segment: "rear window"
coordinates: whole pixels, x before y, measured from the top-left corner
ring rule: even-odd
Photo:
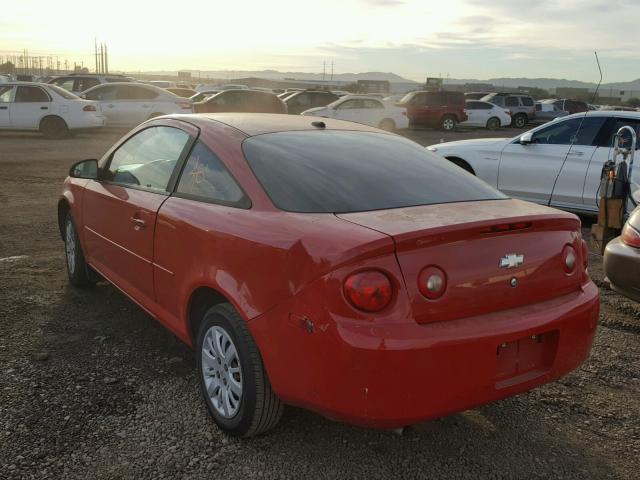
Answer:
[[[341,131],[299,131],[265,134],[249,138],[243,142],[243,150],[249,164],[268,195],[277,207],[286,211],[309,213],[341,213],[388,209],[430,204],[500,199],[508,198],[480,180],[415,143],[397,136],[365,132]]]
[[[78,99],[79,97],[72,93],[56,85],[51,84],[47,87],[50,89],[60,96],[66,99]]]

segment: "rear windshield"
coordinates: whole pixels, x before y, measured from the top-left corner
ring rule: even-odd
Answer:
[[[480,180],[451,163],[433,154],[412,141],[393,135],[364,132],[327,130],[319,131],[280,132],[251,137],[243,142],[243,150],[249,164],[268,195],[277,207],[286,211],[310,213],[343,213],[387,209],[430,204],[500,199],[508,198]]]
[[[79,97],[72,93],[56,85],[50,84],[48,84],[48,88],[55,92],[60,96],[66,99],[79,99]]]

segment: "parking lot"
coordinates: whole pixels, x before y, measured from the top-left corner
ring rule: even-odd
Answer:
[[[599,329],[591,357],[580,369],[559,381],[514,398],[406,429],[403,433],[361,429],[337,423],[297,408],[288,408],[275,431],[255,439],[239,440],[224,437],[209,418],[197,387],[194,353],[112,286],[103,282],[93,290],[77,291],[67,285],[63,247],[56,221],[56,206],[61,184],[71,164],[81,159],[100,157],[123,132],[105,132],[49,141],[36,134],[0,133],[0,420],[0,478],[245,478],[252,475],[267,478],[608,478],[637,479],[640,462],[640,306],[608,290],[603,280],[600,257],[592,245],[590,273],[601,289],[602,304]],[[496,132],[465,130],[445,133],[427,129],[407,132],[407,136],[423,144],[469,138],[496,136]],[[507,129],[497,135],[516,135],[519,130]]]

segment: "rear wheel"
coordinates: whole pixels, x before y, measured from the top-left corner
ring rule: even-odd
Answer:
[[[395,123],[393,120],[389,119],[385,119],[380,122],[379,127],[381,129],[387,131],[394,131],[396,127]]]
[[[66,123],[62,118],[58,117],[46,117],[41,121],[40,126],[40,131],[46,138],[53,139],[59,139],[67,137],[69,133],[68,127]]]
[[[514,116],[512,121],[513,125],[517,128],[523,128],[526,126],[528,119],[526,115],[521,113]]]
[[[444,117],[443,117],[441,121],[441,129],[447,131],[451,131],[455,129],[457,122],[455,117],[448,115]]]
[[[272,428],[278,423],[283,411],[283,405],[272,389],[258,349],[244,321],[229,303],[215,305],[206,312],[198,330],[196,355],[201,389],[209,412],[218,426],[230,436],[248,437],[260,434]]]
[[[501,124],[500,120],[496,117],[492,117],[487,121],[486,128],[490,130],[495,130],[499,128],[500,128]]]
[[[86,287],[94,285],[96,282],[95,274],[91,271],[85,260],[71,212],[70,211],[66,214],[64,235],[65,249],[65,254],[67,271],[69,280],[72,285],[78,287]]]

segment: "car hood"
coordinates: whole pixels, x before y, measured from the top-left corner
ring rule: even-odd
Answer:
[[[457,141],[441,143],[428,146],[427,148],[433,151],[437,151],[441,149],[450,148],[452,147],[457,148],[461,147],[465,148],[486,147],[490,146],[495,145],[505,144],[512,140],[511,138],[484,138],[480,139],[474,139]]]

